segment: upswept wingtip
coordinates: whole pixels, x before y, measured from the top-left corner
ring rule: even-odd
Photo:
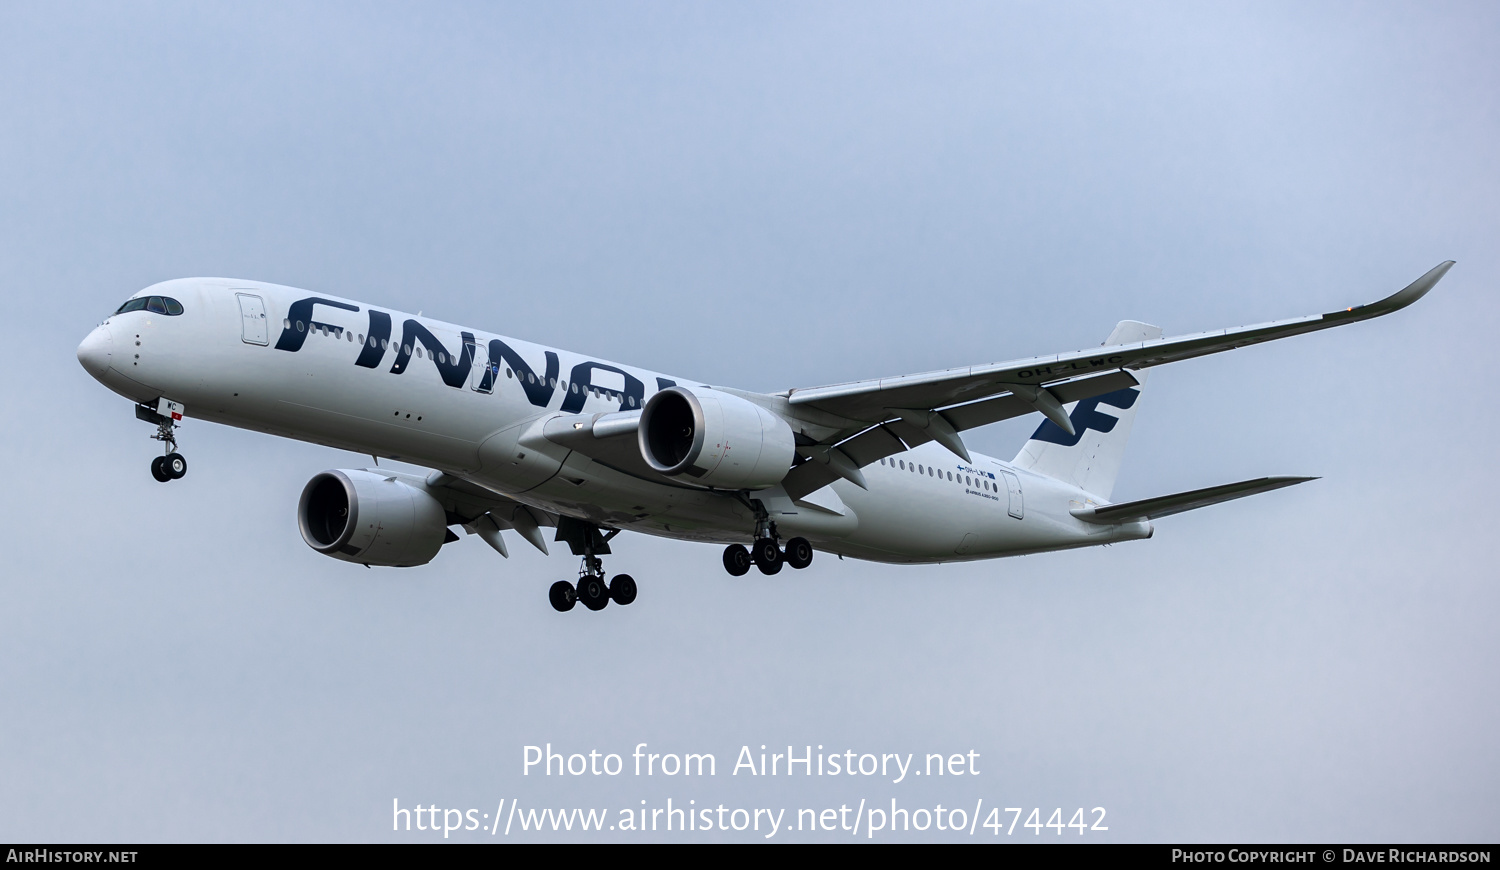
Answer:
[[[1367,317],[1382,315],[1408,306],[1424,296],[1441,280],[1456,262],[1452,260],[1445,260],[1399,291],[1376,302],[1349,308],[1347,312],[1357,312]]]

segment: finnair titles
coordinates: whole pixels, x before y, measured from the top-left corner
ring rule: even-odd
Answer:
[[[816,552],[890,563],[932,563],[986,559],[1150,538],[1155,519],[1311,480],[1277,475],[1119,503],[1110,500],[1148,369],[1163,364],[1378,317],[1406,307],[1427,293],[1454,264],[1448,260],[1384,300],[1318,315],[1167,339],[1158,327],[1134,321],[1119,322],[1100,348],[1043,357],[762,394],[664,374],[350,300],[257,281],[194,277],[154,284],[131,297],[81,342],[77,358],[90,375],[131,402],[163,446],[150,471],[161,483],[183,478],[188,466],[176,443],[181,421],[196,418],[423,466],[425,476],[378,466],[328,470],[309,480],[296,507],[301,536],[316,552],[358,565],[408,567],[426,564],[463,533],[478,537],[504,557],[516,537],[547,554],[550,540],[581,558],[577,578],[554,581],[548,599],[558,611],[631,604],[638,588],[630,574],[606,575],[602,560],[622,530],[724,545],[723,565],[730,575],[808,568]],[[1041,422],[1016,456],[1008,461],[971,452],[962,432],[1033,412]]]

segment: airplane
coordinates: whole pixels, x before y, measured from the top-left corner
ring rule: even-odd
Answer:
[[[150,465],[155,480],[168,483],[187,474],[175,430],[187,416],[373,456],[374,467],[322,471],[305,484],[296,509],[301,536],[317,553],[368,567],[425,565],[463,529],[508,558],[505,531],[548,553],[545,529],[582,559],[577,579],[553,582],[548,599],[557,611],[631,604],[639,591],[630,574],[605,575],[602,559],[621,530],[724,545],[723,566],[732,576],[808,568],[815,551],[886,563],[934,563],[979,560],[1151,538],[1156,519],[1316,479],[1274,475],[1118,504],[1110,500],[1148,368],[1382,316],[1423,297],[1455,265],[1450,259],[1384,300],[1319,315],[1169,338],[1157,326],[1123,320],[1098,348],[1012,361],[764,394],[705,384],[346,299],[257,281],[199,277],[166,281],[138,291],[81,342],[76,354],[86,372],[131,402],[164,448]],[[970,429],[1035,412],[1043,419],[1018,454],[1009,462],[968,451],[961,434]],[[425,476],[378,465],[380,456],[431,469]]]

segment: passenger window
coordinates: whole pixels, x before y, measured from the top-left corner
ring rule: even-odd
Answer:
[[[305,332],[305,326],[304,322],[300,320],[296,322],[296,327],[299,332]]]

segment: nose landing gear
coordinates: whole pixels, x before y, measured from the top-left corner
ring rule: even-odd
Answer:
[[[137,418],[156,425],[158,430],[149,437],[164,444],[165,455],[157,457],[151,461],[151,473],[156,480],[163,483],[182,478],[187,472],[187,461],[177,450],[175,435],[176,421],[182,418],[183,405],[163,399],[158,404],[159,412],[146,405],[136,405]]]
[[[185,458],[178,453],[174,452],[153,459],[151,465],[151,471],[154,478],[158,481],[163,483],[182,478],[186,474],[187,466]]]

